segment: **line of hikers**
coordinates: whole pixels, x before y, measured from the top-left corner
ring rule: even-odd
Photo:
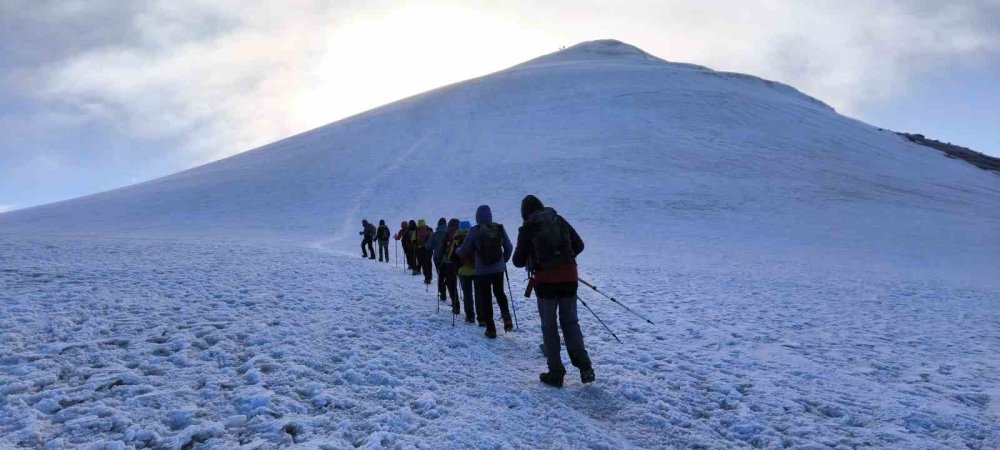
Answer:
[[[493,296],[499,307],[505,333],[514,328],[504,284],[508,262],[512,260],[515,267],[526,268],[530,276],[526,296],[535,291],[543,336],[542,349],[547,358],[548,372],[540,373],[540,382],[561,388],[566,371],[561,359],[559,328],[563,329],[563,337],[572,364],[579,369],[582,383],[594,382],[595,376],[589,354],[585,348],[577,312],[578,276],[576,258],[584,249],[584,243],[573,227],[552,208],[545,207],[537,197],[528,194],[521,202],[522,225],[518,231],[516,248],[511,242],[502,224],[494,223],[489,205],[478,206],[475,226],[464,220],[439,218],[436,230],[430,228],[423,219],[401,222],[399,231],[391,238],[401,242],[408,270],[415,276],[423,275],[424,283],[430,285],[433,279],[432,266],[438,275],[438,298],[444,303],[450,296],[453,315],[458,315],[464,307],[466,323],[476,323],[485,328],[485,337],[492,339],[498,337],[493,315]],[[389,229],[381,219],[377,228],[364,219],[362,235],[362,256],[374,260],[373,240],[379,243],[379,261],[388,262]],[[460,286],[462,302],[458,301]]]

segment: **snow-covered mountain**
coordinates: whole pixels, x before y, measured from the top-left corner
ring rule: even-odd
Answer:
[[[1000,303],[1000,177],[843,115],[791,87],[755,77],[665,61],[622,42],[590,41],[489,75],[430,91],[248,152],[163,178],[96,195],[0,214],[0,304],[0,383],[9,400],[0,400],[0,438],[12,443],[115,441],[138,445],[324,442],[341,446],[631,447],[866,446],[907,448],[986,447],[997,441]],[[385,219],[394,229],[403,218],[471,217],[479,203],[491,204],[498,222],[519,224],[519,199],[532,192],[571,220],[587,242],[580,270],[660,323],[648,328],[608,303],[591,302],[627,342],[619,347],[588,316],[582,318],[600,378],[596,386],[557,394],[537,387],[537,323],[522,300],[522,334],[485,349],[475,330],[449,329],[445,315],[426,323],[423,287],[353,259],[360,219]],[[52,366],[68,372],[48,378]]]

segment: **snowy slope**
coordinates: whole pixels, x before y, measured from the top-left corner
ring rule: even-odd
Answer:
[[[297,440],[315,448],[372,447],[741,447],[988,448],[998,442],[1000,315],[1000,177],[838,114],[821,102],[779,83],[662,60],[614,40],[581,44],[487,76],[435,90],[232,157],[161,179],[79,199],[0,214],[0,442],[32,446],[52,442],[73,446],[119,440],[132,446],[200,445],[271,447]],[[475,328],[455,327],[413,279],[354,259],[359,219],[471,218],[477,204],[490,203],[499,222],[517,225],[520,198],[532,192],[570,218],[587,242],[581,272],[658,322],[648,327],[595,296],[585,297],[626,342],[619,346],[588,315],[581,318],[598,368],[598,384],[555,392],[538,387],[537,322],[530,303],[520,300],[522,332],[486,344]]]

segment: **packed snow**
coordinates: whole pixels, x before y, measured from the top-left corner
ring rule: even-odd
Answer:
[[[432,91],[240,155],[151,182],[69,201],[0,215],[0,447],[59,448],[510,448],[928,448],[1000,449],[1000,177],[836,113],[821,102],[779,83],[664,61],[614,40],[587,43],[487,76]],[[396,226],[404,219],[471,218],[476,206],[487,202],[512,232],[520,222],[518,204],[525,193],[534,193],[573,223],[588,246],[579,259],[581,275],[656,323],[652,326],[584,287],[579,293],[623,341],[617,343],[583,307],[580,319],[598,380],[583,386],[571,367],[563,390],[538,383],[545,366],[534,299],[523,298],[524,275],[510,267],[519,330],[491,341],[450,313],[422,283],[393,264],[361,260],[357,237],[362,217]]]

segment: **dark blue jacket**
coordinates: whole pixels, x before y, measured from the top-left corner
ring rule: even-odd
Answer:
[[[501,225],[502,235],[503,259],[493,264],[484,264],[481,260],[478,250],[480,235],[480,229],[481,225],[492,223],[492,215],[490,209],[487,205],[482,205],[477,209],[476,216],[477,225],[471,228],[463,244],[457,251],[460,256],[468,258],[474,255],[475,263],[475,271],[476,275],[482,275],[500,273],[504,273],[506,266],[506,262],[510,260],[513,250],[513,246],[506,232]]]

